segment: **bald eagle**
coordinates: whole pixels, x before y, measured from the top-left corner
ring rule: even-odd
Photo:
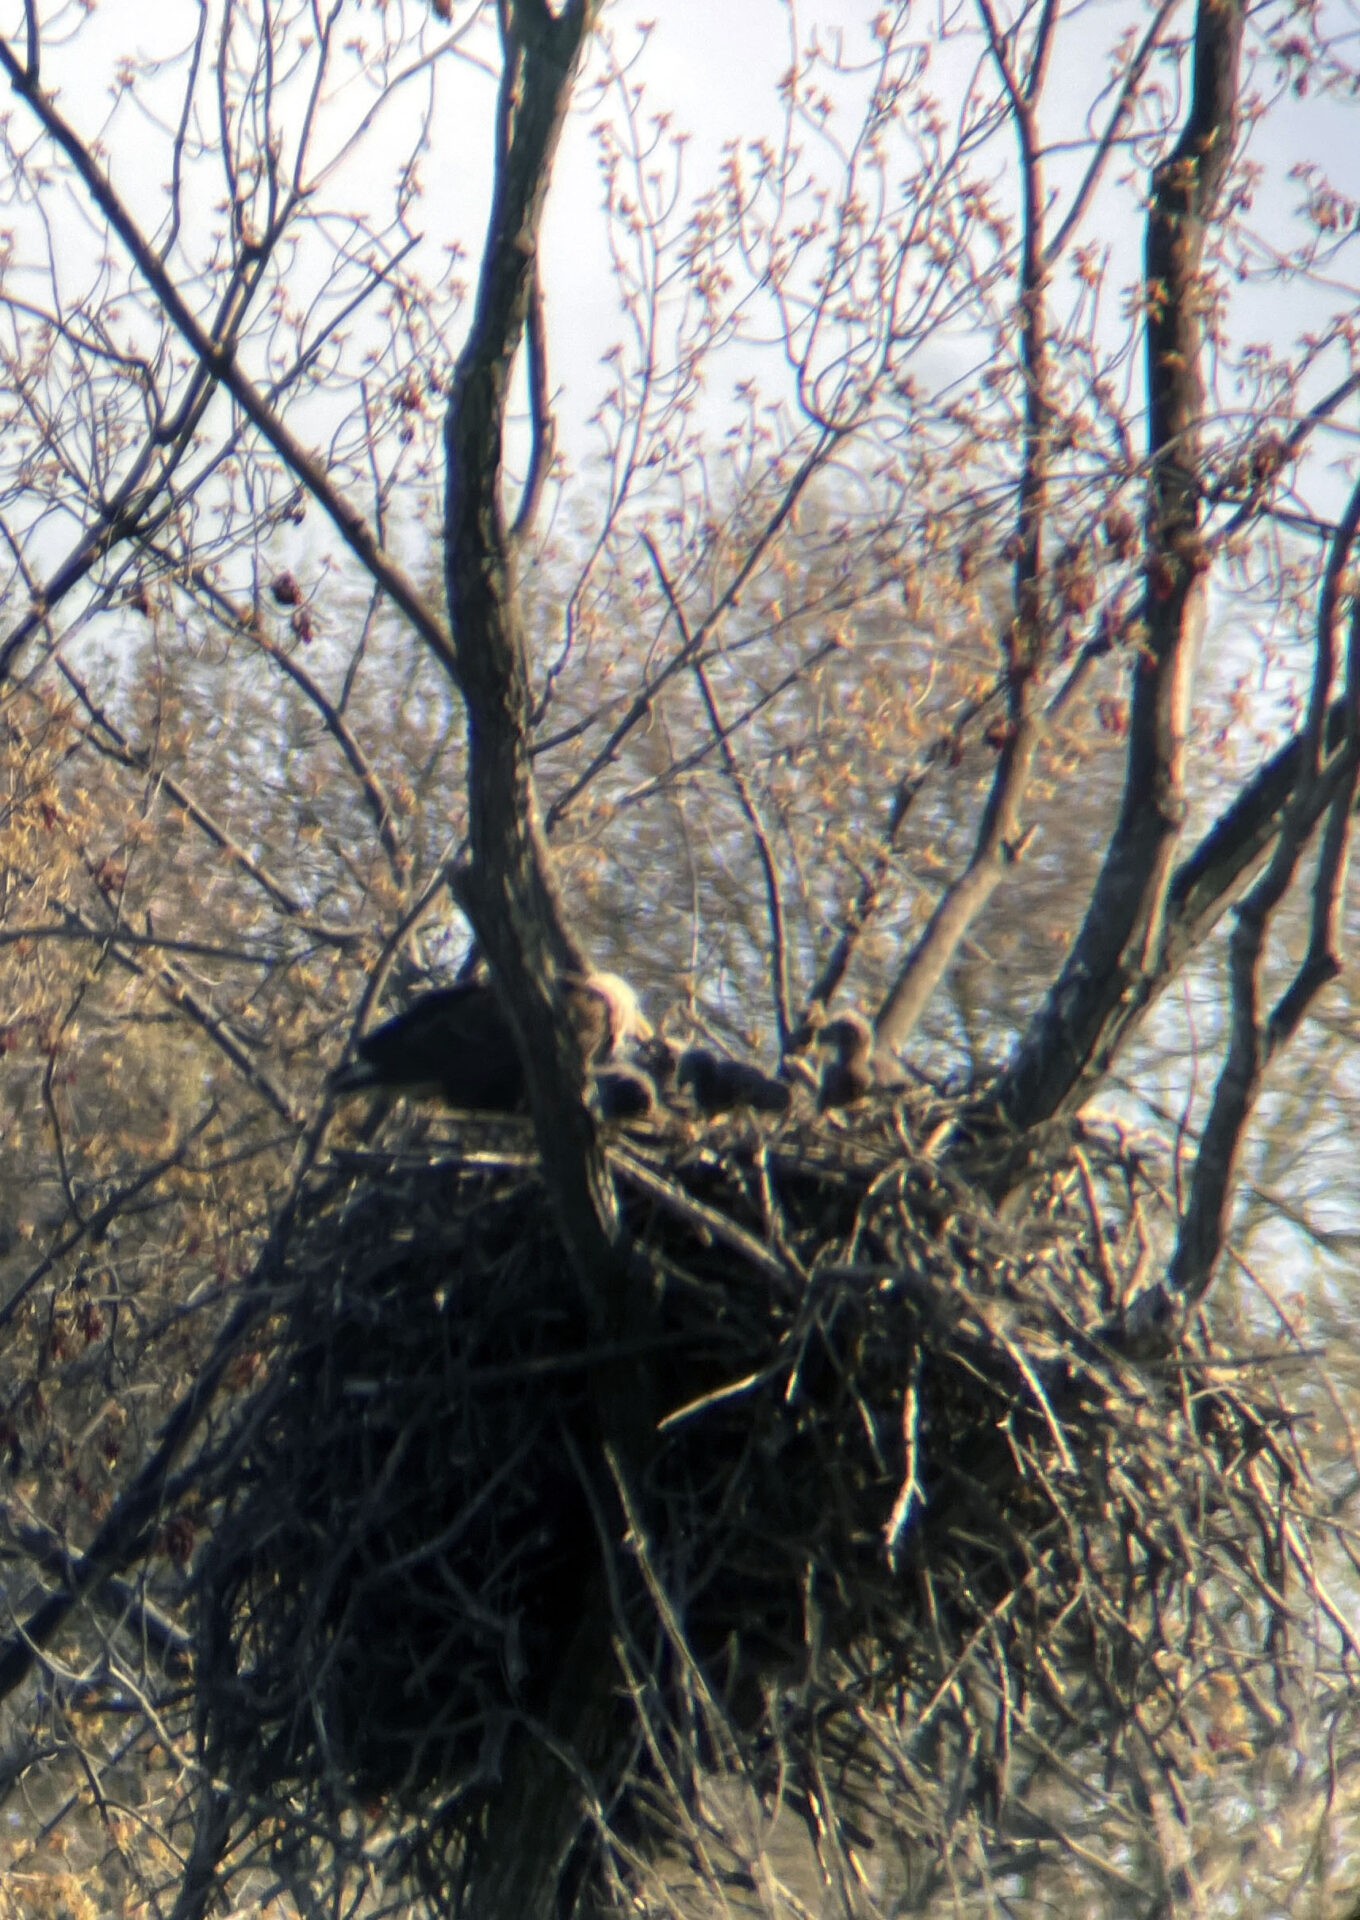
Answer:
[[[525,1077],[513,1031],[493,988],[484,982],[467,982],[426,992],[404,1010],[359,1039],[356,1059],[331,1075],[330,1090],[339,1095],[367,1089],[433,1094],[458,1109],[499,1113],[522,1112],[527,1102]],[[632,988],[615,973],[565,977],[563,987],[567,1010],[588,1065],[601,1065],[627,1040],[649,1040],[651,1033]]]
[[[765,1112],[786,1112],[792,1102],[789,1086],[766,1075],[754,1067],[700,1048],[689,1048],[681,1055],[676,1074],[677,1090],[689,1089],[700,1112],[711,1118],[743,1107]]]

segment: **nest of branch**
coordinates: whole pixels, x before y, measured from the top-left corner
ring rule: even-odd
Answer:
[[[662,1415],[651,1455],[635,1474],[604,1468],[594,1388],[600,1366],[529,1155],[457,1142],[344,1162],[293,1247],[287,1319],[274,1366],[219,1458],[217,1514],[199,1573],[199,1702],[206,1763],[257,1804],[370,1805],[443,1822],[441,1845],[461,1844],[497,1784],[507,1727],[544,1723],[591,1609],[611,1606],[619,1768],[599,1789],[625,1853],[652,1854],[684,1796],[725,1770],[799,1805],[824,1850],[867,1846],[886,1807],[933,1848],[967,1814],[996,1826],[1019,1801],[1052,1824],[1075,1751],[1128,1754],[1131,1728],[1155,1772],[1215,1750],[1224,1675],[1260,1708],[1262,1663],[1285,1670],[1288,1509],[1300,1474],[1278,1401],[1206,1344],[1140,1370],[1094,1337],[1118,1288],[1118,1223],[1101,1216],[1092,1148],[1045,1179],[1021,1222],[1005,1222],[914,1141],[899,1109],[854,1121],[618,1138],[613,1166],[655,1318],[637,1349]]]

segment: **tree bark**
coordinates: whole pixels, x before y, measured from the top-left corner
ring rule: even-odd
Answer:
[[[885,1050],[901,1049],[913,1033],[966,936],[1021,851],[1024,837],[1022,815],[1039,739],[1039,724],[1034,708],[1045,649],[1042,598],[1043,558],[1051,459],[1047,291],[1049,271],[1044,244],[1045,190],[1041,146],[1033,105],[1048,60],[1056,12],[1050,9],[1037,38],[1028,77],[1016,72],[1005,38],[986,0],[980,0],[994,59],[1006,90],[1018,138],[1024,220],[1018,295],[1021,316],[1020,363],[1025,392],[1025,425],[1018,494],[1011,623],[1004,638],[1007,732],[968,866],[944,894],[878,1010],[874,1022],[876,1042]]]
[[[1022,1129],[1077,1108],[1109,1066],[1115,1047],[1130,1029],[1129,1008],[1146,1002],[1163,966],[1172,865],[1186,810],[1184,785],[1187,718],[1203,610],[1206,555],[1200,532],[1200,433],[1203,411],[1203,262],[1208,228],[1230,165],[1239,117],[1239,71],[1245,12],[1242,0],[1199,0],[1189,113],[1175,149],[1155,171],[1145,239],[1144,293],[1150,464],[1146,514],[1142,641],[1135,669],[1122,809],[1082,927],[1060,975],[1002,1078],[997,1098],[1008,1120]]]
[[[497,166],[474,318],[458,364],[446,422],[445,570],[458,683],[468,714],[471,861],[456,883],[493,970],[522,1054],[545,1182],[573,1278],[583,1293],[595,1337],[604,1346],[639,1330],[650,1311],[650,1294],[625,1255],[614,1189],[584,1096],[583,1063],[561,1001],[560,976],[586,968],[552,872],[531,766],[532,693],[516,581],[517,541],[508,525],[503,494],[504,417],[512,368],[535,294],[538,236],[551,165],[573,78],[600,0],[573,0],[555,17],[541,0],[501,0],[503,67],[499,99]],[[569,1856],[594,1798],[607,1802],[630,1750],[628,1721],[620,1714],[606,1558],[618,1508],[602,1465],[606,1447],[630,1464],[647,1448],[654,1430],[648,1375],[641,1363],[610,1360],[606,1351],[592,1378],[598,1448],[580,1463],[602,1530],[596,1574],[580,1605],[577,1641],[554,1685],[541,1725],[513,1727],[481,1840],[467,1859],[461,1909],[480,1920],[530,1919],[550,1913]]]
[[[524,1059],[544,1174],[571,1267],[601,1334],[617,1332],[626,1313],[627,1274],[616,1248],[618,1210],[583,1095],[583,1065],[555,984],[562,973],[585,970],[551,871],[530,763],[531,704],[527,657],[516,592],[515,554],[502,499],[504,416],[513,364],[524,334],[534,285],[539,231],[554,153],[575,73],[599,0],[574,0],[555,18],[542,0],[514,0],[502,8],[503,66],[497,116],[498,149],[489,222],[471,331],[458,363],[446,421],[445,572],[458,684],[468,713],[471,860],[457,887],[491,963]]]

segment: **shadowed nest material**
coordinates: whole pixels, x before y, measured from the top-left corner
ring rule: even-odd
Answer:
[[[625,1490],[634,1531],[609,1568],[628,1687],[615,1686],[629,1771],[611,1784],[613,1822],[660,1845],[678,1780],[728,1766],[801,1807],[822,1848],[867,1848],[890,1800],[893,1825],[937,1850],[968,1812],[1000,1835],[1008,1806],[1053,1825],[1073,1787],[1072,1755],[1098,1753],[1117,1794],[1130,1727],[1162,1766],[1203,1735],[1201,1678],[1215,1662],[1255,1698],[1288,1638],[1282,1517],[1299,1480],[1286,1415],[1205,1345],[1142,1372],[1092,1338],[1119,1287],[1119,1243],[1092,1198],[1136,1179],[1114,1148],[1050,1172],[1020,1222],[1003,1223],[957,1178],[912,1144],[899,1104],[840,1122],[737,1121],[700,1139],[616,1134],[611,1154],[639,1264],[658,1302],[647,1355],[664,1416],[643,1483]],[[601,1539],[588,1332],[528,1153],[496,1149],[401,1149],[340,1160],[294,1243],[286,1325],[271,1371],[219,1455],[218,1506],[199,1574],[199,1711],[206,1764],[263,1804],[283,1794],[319,1809],[382,1798],[453,1845],[496,1781],[505,1726],[540,1716],[588,1605],[599,1606]],[[1231,1588],[1245,1604],[1216,1626],[1211,1594]]]

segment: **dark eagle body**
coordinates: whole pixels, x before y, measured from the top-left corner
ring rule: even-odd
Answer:
[[[411,1005],[358,1040],[355,1060],[331,1075],[331,1092],[342,1094],[369,1089],[439,1095],[451,1108],[494,1113],[518,1113],[526,1109],[527,1090],[523,1067],[511,1025],[492,987],[485,982],[467,982],[422,993]],[[649,1039],[650,1031],[627,984],[612,974],[593,974],[563,982],[567,1010],[588,1065],[606,1063],[625,1039]]]
[[[787,1112],[791,1103],[791,1092],[787,1085],[766,1075],[753,1066],[698,1048],[691,1048],[681,1055],[676,1074],[676,1086],[679,1091],[690,1090],[696,1105],[705,1116],[714,1117],[742,1108],[765,1112]]]
[[[356,1059],[333,1074],[330,1087],[338,1094],[368,1089],[436,1094],[453,1107],[503,1113],[521,1112],[525,1103],[525,1078],[511,1028],[490,986],[470,982],[424,993],[411,1006],[363,1036],[356,1044]]]
[[[657,1109],[657,1090],[647,1074],[638,1065],[622,1064],[596,1070],[593,1083],[596,1102],[601,1117],[608,1120],[629,1120],[648,1118]]]

